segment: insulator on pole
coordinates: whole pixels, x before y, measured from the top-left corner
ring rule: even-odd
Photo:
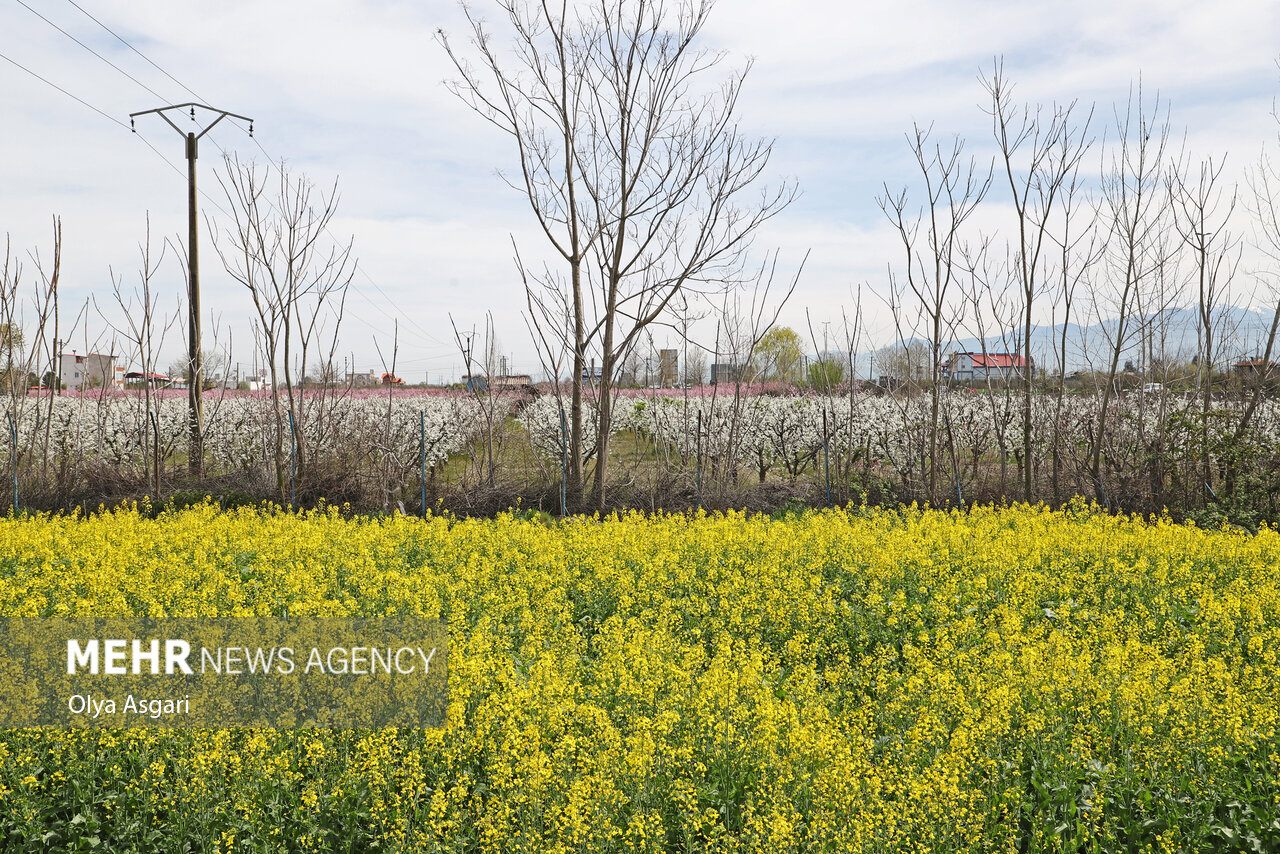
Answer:
[[[136,127],[134,118],[131,117],[130,126],[131,132],[136,133]]]

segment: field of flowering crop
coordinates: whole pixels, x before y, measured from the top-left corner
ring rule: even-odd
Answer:
[[[35,517],[0,519],[0,615],[378,615],[408,612],[446,620],[450,631],[448,723],[426,730],[0,730],[0,847],[7,851],[910,851],[1266,851],[1280,847],[1280,536],[1266,527],[1257,535],[1119,518],[1090,510],[826,511],[773,519],[735,514],[566,519],[343,519],[339,515],[217,511],[206,506],[155,517],[124,509],[87,518]]]

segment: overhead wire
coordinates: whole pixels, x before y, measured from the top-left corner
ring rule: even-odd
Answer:
[[[135,47],[127,40],[118,34],[104,23],[86,10],[74,0],[68,0],[69,3],[131,50],[136,54],[163,74],[167,78],[201,102],[207,102],[204,98],[177,79]]]
[[[0,57],[29,75],[63,94],[102,117],[125,130],[129,130],[138,136],[148,148],[182,179],[186,180],[187,176],[143,134],[97,107],[6,55],[0,52]],[[231,215],[216,199],[200,188],[198,191],[205,201],[226,216]],[[357,315],[351,315],[355,320],[369,328],[373,332],[381,334],[382,330]]]
[[[400,312],[400,319],[404,319],[429,341],[444,346],[448,346],[446,342],[431,334],[407,313]],[[374,289],[389,303],[394,304],[390,297],[362,266],[357,264],[357,270]],[[384,307],[375,302],[362,290],[357,290],[362,298],[389,320],[397,320]],[[251,137],[267,159],[270,166],[279,170],[279,166],[262,144],[256,137]],[[338,241],[326,225],[325,230],[333,240]]]
[[[23,0],[16,0],[17,3],[86,50],[111,67],[156,97],[162,98],[157,92],[109,60],[45,16],[31,7]]]
[[[8,62],[37,80],[47,85],[97,114],[103,118],[126,130],[133,130],[128,125],[66,89],[6,55],[0,52],[0,58]],[[181,169],[175,165],[149,140],[143,134],[137,134],[147,147],[151,149],[160,159],[180,176],[186,178],[182,174]],[[217,207],[217,201],[209,199]]]
[[[181,88],[202,103],[208,102],[186,84],[179,80],[120,35],[73,0],[67,0],[70,4]],[[429,332],[407,313],[397,312],[401,318],[405,320],[427,340],[439,345],[448,346],[446,342]],[[392,299],[372,277],[364,267],[357,263],[355,268],[373,289],[389,304],[394,305]],[[386,319],[394,321],[399,319],[387,311],[386,307],[375,302],[362,290],[356,289],[360,296],[372,307],[383,315]],[[269,169],[279,169],[276,159],[266,150],[261,141],[250,132],[249,136],[266,158]],[[71,38],[104,61],[114,65],[78,40],[68,34]],[[161,96],[126,73],[126,75],[158,98],[164,100]],[[212,142],[225,157],[228,152],[212,137]],[[330,229],[325,225],[325,231],[335,243],[340,243]],[[233,119],[231,123],[243,130],[239,122]],[[371,329],[378,331],[376,327],[362,320]],[[61,32],[66,32],[48,22]],[[274,208],[274,204],[268,200],[269,205]],[[23,0],[17,0],[25,6]]]
[[[51,87],[120,127],[132,131],[181,178],[186,178],[181,169],[166,156],[143,134],[90,103],[1,52],[0,57],[29,75]],[[16,0],[24,8],[106,64],[158,99],[166,100],[163,96],[21,0]],[[202,103],[205,99],[139,50],[124,38],[73,0],[67,0],[70,4],[177,85]],[[429,341],[441,345],[446,343],[430,333],[405,312],[396,312]],[[369,284],[390,304],[395,305],[390,297],[358,262],[355,267]],[[364,300],[387,319],[393,321],[397,319],[385,307],[373,301],[363,289],[356,289]],[[197,190],[205,201],[226,216],[231,215],[220,203],[202,189]],[[269,168],[280,168],[261,142],[250,132],[249,136],[267,159]],[[351,317],[375,333],[382,334],[382,330],[354,313]],[[226,157],[228,152],[214,139],[210,138],[216,148]],[[338,240],[326,226],[325,231],[336,244]],[[232,124],[241,127],[234,119]]]
[[[129,131],[129,127],[119,120],[51,81],[4,54],[0,52],[0,57],[31,76],[69,97],[108,120]]]

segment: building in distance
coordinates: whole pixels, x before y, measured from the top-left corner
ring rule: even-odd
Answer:
[[[125,367],[116,365],[114,354],[89,353],[80,354],[74,352],[60,354],[60,381],[67,390],[84,390],[96,388],[123,388],[125,384]]]
[[[943,367],[943,378],[956,381],[980,381],[1022,379],[1029,375],[1034,378],[1035,366],[1033,358],[1029,366],[1021,355],[1004,352],[994,353],[958,352],[951,355]]]

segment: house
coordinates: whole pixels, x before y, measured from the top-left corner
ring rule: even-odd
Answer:
[[[171,382],[171,378],[167,375],[154,372],[131,371],[124,374],[124,378],[126,385],[137,386],[151,385],[153,387],[165,387]]]
[[[1233,368],[1238,375],[1248,378],[1252,378],[1264,375],[1269,378],[1273,378],[1280,374],[1280,363],[1267,361],[1261,358],[1253,358],[1234,363]]]
[[[959,352],[951,355],[946,364],[943,374],[944,378],[956,381],[976,381],[1020,379],[1028,375],[1034,376],[1035,366],[1033,358],[1028,369],[1026,360],[1020,355],[1008,353],[989,353]]]
[[[491,388],[495,391],[524,389],[532,385],[532,375],[495,375],[488,377],[478,374],[473,376],[468,374],[462,377],[468,391],[486,392]]]
[[[381,384],[381,379],[374,369],[371,369],[366,372],[348,372],[347,377],[347,382],[350,386],[363,388],[366,387],[373,387]]]
[[[105,387],[114,388],[123,388],[125,381],[125,368],[114,364],[114,354],[89,353],[81,355],[74,352],[69,354],[65,353],[60,354],[60,372],[62,385],[69,390],[82,390]]]
[[[732,363],[712,363],[710,367],[710,381],[713,386],[721,383],[733,383],[745,381],[746,373],[744,366]]]

